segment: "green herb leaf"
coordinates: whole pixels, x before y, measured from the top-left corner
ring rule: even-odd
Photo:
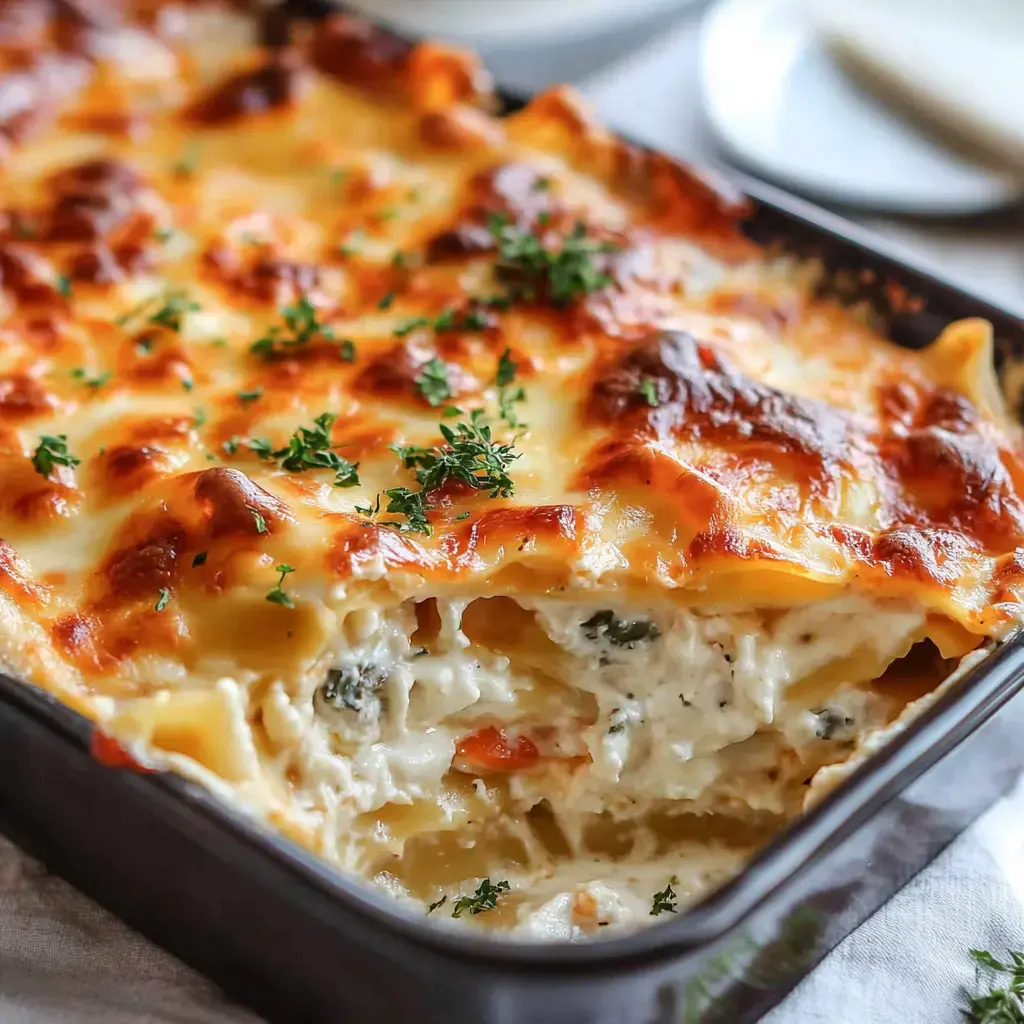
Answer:
[[[486,316],[478,310],[471,309],[460,312],[452,307],[447,307],[434,317],[414,317],[403,320],[393,332],[398,337],[403,337],[420,328],[427,328],[439,333],[450,331],[477,331],[485,329],[488,324]]]
[[[510,349],[506,348],[499,358],[496,380],[498,395],[499,416],[507,422],[513,429],[527,427],[525,423],[518,419],[515,409],[515,404],[526,400],[525,390],[521,386],[513,387],[518,365],[511,359]]]
[[[54,466],[62,466],[73,467],[79,465],[81,460],[71,454],[67,447],[67,435],[41,435],[39,443],[31,459],[32,464],[37,473],[51,480]]]
[[[158,592],[158,599],[154,607],[155,611],[160,612],[164,610],[169,602],[171,595],[170,590],[166,588],[161,588]]]
[[[465,912],[475,915],[497,908],[499,897],[510,890],[510,885],[508,881],[504,880],[492,884],[489,878],[484,878],[472,896],[461,896],[453,906],[452,918],[458,918]]]
[[[587,228],[585,222],[577,221],[570,233],[562,239],[560,249],[547,249],[543,239],[532,232],[512,225],[505,216],[493,215],[488,224],[498,246],[497,278],[509,286],[512,297],[530,302],[544,300],[559,309],[611,284],[612,280],[600,265],[599,257],[619,251],[620,246],[587,238]]]
[[[264,395],[264,390],[260,385],[250,391],[241,391],[237,393],[237,397],[243,405],[259,400]]]
[[[416,384],[420,393],[430,405],[436,407],[451,396],[446,364],[436,356],[422,365],[420,374],[416,379]]]
[[[351,463],[332,450],[331,429],[336,419],[336,415],[326,412],[315,418],[313,428],[299,427],[284,448],[273,449],[267,441],[262,439],[251,439],[249,446],[261,459],[278,460],[280,468],[289,472],[301,472],[318,469],[329,469],[335,473],[334,487],[350,487],[359,485],[358,463]]]
[[[265,534],[269,532],[265,518],[258,509],[247,504],[246,507],[250,512],[253,518],[258,534]]]
[[[188,178],[192,176],[196,170],[199,146],[194,142],[190,142],[183,150],[181,154],[171,167],[172,176],[179,179]]]
[[[204,409],[200,408],[197,408],[194,413],[193,419],[193,423],[196,428],[199,428],[206,424],[207,420],[207,415]]]
[[[644,377],[638,383],[636,389],[637,394],[646,401],[650,407],[658,407],[659,401],[655,379],[648,377]]]
[[[306,344],[317,335],[329,341],[334,341],[333,330],[318,319],[318,311],[306,295],[302,295],[296,303],[282,308],[280,312],[284,324],[272,326],[264,336],[258,339],[250,345],[250,351],[268,360],[274,358],[287,348]]]
[[[355,342],[351,339],[342,339],[339,343],[339,355],[343,362],[355,362],[357,354]]]
[[[662,633],[655,623],[645,619],[630,620],[617,618],[612,610],[605,609],[597,612],[589,619],[580,625],[585,637],[590,640],[603,639],[614,645],[632,649],[637,642],[657,639]]]
[[[673,884],[679,884],[678,880],[676,876],[672,876],[666,888],[660,892],[654,893],[652,908],[650,912],[650,916],[659,916],[663,913],[678,913],[677,895],[672,888]]]
[[[113,376],[113,371],[108,370],[101,373],[94,377],[89,377],[85,368],[79,367],[72,370],[72,376],[80,380],[86,386],[96,390],[100,389],[110,381]]]
[[[427,911],[427,915],[431,914],[435,910],[443,906],[447,901],[447,895],[443,895],[440,899],[429,904]]]
[[[1005,963],[986,951],[971,949],[970,955],[977,965],[976,989],[980,987],[983,974],[990,991],[967,995],[968,1002],[967,1017],[970,1024],[1024,1024],[1024,953],[1017,951],[1009,951],[1010,963]],[[1000,975],[1009,976],[1004,979]]]
[[[346,709],[362,713],[369,712],[379,701],[376,695],[387,679],[387,672],[378,665],[360,665],[329,669],[326,680],[320,689],[321,699],[328,705],[337,709]]]
[[[232,435],[230,438],[222,443],[223,450],[229,455],[233,455],[237,453],[241,440],[237,435]]]
[[[193,568],[200,567],[206,563],[207,559],[207,552],[204,551],[196,554],[193,559],[191,564]]]
[[[353,231],[344,241],[338,244],[338,250],[339,254],[345,257],[359,254],[365,246],[365,234],[361,231]]]
[[[396,293],[393,292],[389,292],[382,297],[377,304],[377,308],[380,310],[386,310],[391,307],[396,297]]]
[[[71,282],[69,276],[62,274],[58,274],[54,279],[54,288],[63,298],[68,299],[71,295]]]
[[[272,603],[278,604],[288,608],[295,608],[294,603],[290,596],[284,591],[282,585],[286,576],[295,571],[294,567],[283,563],[276,565],[274,570],[279,573],[280,577],[277,584],[266,596],[266,600]]]

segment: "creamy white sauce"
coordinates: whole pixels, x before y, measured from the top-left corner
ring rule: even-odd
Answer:
[[[831,743],[848,752],[855,737],[885,724],[886,708],[857,678],[840,675],[828,684],[827,700],[789,699],[789,689],[854,656],[880,667],[904,653],[923,628],[923,612],[848,597],[773,614],[769,619],[744,611],[699,611],[669,605],[625,608],[542,599],[520,600],[558,649],[563,678],[577,691],[540,682],[528,657],[492,651],[471,642],[460,627],[467,600],[438,601],[441,633],[422,646],[412,640],[418,626],[411,602],[383,612],[364,608],[350,613],[328,665],[293,693],[280,680],[268,688],[260,705],[265,733],[279,750],[279,768],[302,780],[300,802],[336,830],[347,866],[362,869],[367,862],[354,849],[354,817],[421,802],[438,806],[460,739],[484,725],[502,726],[510,737],[534,735],[545,757],[534,770],[504,776],[511,807],[509,829],[523,836],[530,863],[526,868],[494,863],[493,877],[509,879],[516,908],[513,934],[569,940],[652,922],[651,899],[673,876],[680,907],[735,869],[739,851],[677,843],[659,855],[646,820],[652,812],[705,812],[725,803],[778,814],[785,810],[785,790],[775,777],[780,750],[803,751]],[[636,829],[630,852],[615,859],[588,850],[587,827],[602,813]],[[544,800],[574,855],[555,862],[524,825],[526,812]],[[388,891],[411,897],[404,885],[386,871],[379,879]],[[468,893],[480,879],[467,879],[460,887],[437,891],[434,899]],[[556,770],[562,757],[579,755],[572,770]],[[475,826],[464,834],[470,848],[478,840]],[[589,720],[581,720],[581,707],[591,708]],[[475,785],[487,793],[486,774]]]

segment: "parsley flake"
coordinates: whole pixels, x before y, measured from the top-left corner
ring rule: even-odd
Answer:
[[[515,404],[526,400],[526,394],[524,388],[520,386],[513,386],[518,366],[511,358],[510,349],[506,348],[499,359],[496,380],[498,391],[498,398],[499,416],[509,424],[513,429],[527,427],[525,423],[519,420],[515,408]]]
[[[301,472],[313,469],[331,469],[335,474],[334,487],[350,487],[359,485],[358,463],[351,463],[332,450],[331,429],[337,417],[333,414],[325,412],[315,419],[313,428],[299,427],[284,448],[274,449],[267,440],[251,439],[248,447],[262,459],[278,461],[281,469],[290,472]]]
[[[93,377],[88,376],[87,370],[82,367],[77,367],[71,371],[72,376],[76,379],[80,380],[84,385],[93,389],[98,390],[108,383],[113,376],[113,371],[107,370]]]
[[[650,407],[655,408],[659,405],[659,399],[655,380],[650,377],[644,377],[638,383],[636,387],[636,392]]]
[[[445,443],[431,448],[415,446],[392,446],[406,468],[415,468],[420,491],[400,487],[383,491],[390,501],[384,512],[406,517],[406,523],[389,522],[382,524],[406,532],[433,533],[426,513],[433,508],[428,497],[450,479],[456,479],[476,490],[485,491],[490,498],[509,497],[514,493],[514,485],[508,474],[509,467],[521,455],[513,451],[514,445],[497,443],[492,438],[490,427],[485,423],[483,410],[477,409],[471,413],[470,422],[459,422],[454,429],[442,423],[439,428]]]
[[[62,274],[58,274],[54,279],[54,287],[60,296],[66,299],[70,298],[71,294],[71,282],[69,276]]]
[[[377,308],[380,310],[386,310],[391,307],[396,297],[396,292],[389,292],[382,297],[377,304]]]
[[[158,612],[162,612],[166,607],[169,602],[171,594],[169,589],[165,588],[161,588],[158,593],[158,599],[153,609]]]
[[[243,405],[259,400],[264,395],[264,390],[260,385],[250,391],[241,391],[237,393],[237,397]]]
[[[339,341],[339,356],[343,362],[355,362],[357,353],[355,342],[351,339],[347,338]]]
[[[48,479],[52,479],[54,465],[72,467],[79,465],[81,460],[71,454],[67,447],[67,435],[41,435],[39,444],[31,458],[32,464],[37,473]]]
[[[284,591],[282,585],[286,576],[295,571],[294,567],[283,563],[276,565],[274,570],[279,573],[280,577],[277,584],[266,596],[267,601],[289,608],[295,608],[294,603],[290,596]]]
[[[611,284],[612,280],[602,267],[600,257],[620,251],[619,245],[588,238],[586,223],[577,221],[570,233],[563,238],[560,249],[546,249],[544,240],[532,232],[510,224],[506,215],[493,215],[488,224],[498,246],[497,277],[509,287],[511,297],[529,302],[544,300],[559,309]]]
[[[445,904],[447,901],[447,895],[443,895],[440,899],[429,904],[427,911],[428,915]]]
[[[677,876],[672,876],[665,889],[654,894],[652,908],[649,916],[659,916],[663,913],[678,913],[678,907],[677,902],[678,898],[672,886],[679,883]]]
[[[265,517],[262,514],[258,509],[247,504],[246,507],[250,512],[253,518],[256,528],[258,534],[265,534],[269,532]]]
[[[447,367],[445,363],[435,356],[422,365],[420,374],[416,379],[416,384],[420,393],[431,406],[437,407],[451,396]]]
[[[492,884],[489,878],[484,878],[472,896],[462,896],[454,903],[452,918],[458,918],[465,912],[475,915],[497,908],[499,897],[504,893],[510,891],[510,883],[505,879]]]
[[[193,424],[197,429],[205,425],[207,421],[207,415],[205,410],[201,408],[197,408],[194,413],[193,418]]]
[[[306,295],[302,295],[295,304],[283,307],[280,312],[284,324],[272,326],[265,335],[258,339],[250,345],[250,352],[257,354],[266,360],[271,359],[280,354],[282,349],[306,344],[317,335],[329,341],[334,341],[332,329],[318,319],[318,311]]]
[[[206,563],[208,553],[204,551],[196,554],[193,559],[191,564],[193,568],[200,567]]]
[[[227,440],[222,443],[222,449],[229,455],[233,455],[237,453],[241,440],[238,435],[233,435]]]

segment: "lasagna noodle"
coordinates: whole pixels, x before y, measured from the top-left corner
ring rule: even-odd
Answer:
[[[748,204],[720,182],[614,139],[570,89],[552,89],[512,116],[496,117],[486,75],[471,55],[428,43],[410,46],[343,15],[300,29],[285,49],[253,50],[249,21],[213,3],[189,5],[179,34],[146,3],[87,25],[44,5],[0,41],[0,76],[19,101],[0,113],[4,208],[0,226],[0,650],[3,667],[85,713],[141,764],[183,772],[419,912],[443,898],[463,923],[564,940],[654,921],[651,904],[694,899],[929,701],[961,657],[1012,630],[1020,617],[1021,438],[998,393],[989,325],[977,319],[949,325],[927,349],[898,349],[863,316],[819,295],[817,268],[759,250],[742,233]]]

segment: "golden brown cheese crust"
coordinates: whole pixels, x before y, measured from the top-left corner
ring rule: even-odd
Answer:
[[[214,69],[187,51],[168,11],[101,23],[27,2],[5,10],[0,32],[4,81],[23,97],[3,113],[5,207],[0,218],[0,590],[48,635],[52,651],[87,679],[113,675],[143,653],[190,665],[210,652],[238,656],[238,619],[287,646],[294,634],[289,610],[264,601],[280,562],[293,566],[296,597],[368,574],[403,570],[456,590],[492,577],[493,591],[590,585],[663,591],[688,601],[794,604],[845,586],[918,601],[976,634],[994,633],[1016,616],[1024,512],[1018,437],[992,398],[986,325],[955,324],[929,351],[900,351],[849,312],[815,296],[808,274],[763,255],[741,233],[746,201],[681,165],[614,140],[569,90],[553,90],[505,120],[490,115],[486,76],[469,56],[428,44],[412,46],[341,15],[299,35],[294,45]],[[392,444],[438,444],[442,406],[486,409],[496,432],[523,456],[510,468],[516,492],[506,499],[450,484],[431,496],[431,535],[400,531],[401,517],[359,513],[387,488],[415,486]],[[499,272],[495,218],[556,251],[578,230],[592,246],[598,285],[562,302],[547,282]],[[359,487],[333,488],[331,470],[291,472],[248,447],[265,437],[275,449],[327,411],[336,452],[358,465]],[[496,374],[507,349],[528,396],[518,411],[529,427],[507,430],[496,416]],[[77,463],[41,472],[31,459],[42,437],[63,435]],[[306,301],[316,316],[306,338],[284,328],[281,309]],[[420,382],[431,364],[448,378],[445,402],[432,406]]]

